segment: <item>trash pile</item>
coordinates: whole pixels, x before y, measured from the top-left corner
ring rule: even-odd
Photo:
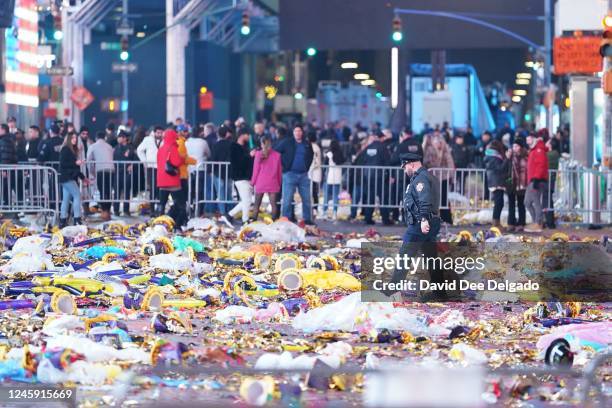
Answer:
[[[191,219],[186,227],[177,230],[171,218],[164,216],[130,226],[116,221],[96,227],[78,226],[42,231],[5,222],[0,228],[2,251],[0,263],[0,379],[4,382],[75,384],[83,391],[78,398],[83,405],[144,404],[165,399],[188,404],[189,398],[224,403],[240,400],[252,405],[276,404],[289,405],[303,401],[322,402],[330,398],[358,404],[369,381],[361,370],[382,369],[392,362],[451,367],[482,366],[490,368],[525,366],[584,366],[612,343],[612,326],[607,305],[567,303],[512,304],[508,303],[365,303],[360,296],[361,263],[359,249],[362,242],[398,239],[380,236],[374,229],[362,234],[325,233],[312,226],[303,228],[286,220],[250,223],[239,230],[213,219]],[[493,381],[483,397],[486,404],[509,399],[574,402],[575,395],[561,393],[562,381],[540,387],[532,384],[517,391],[518,376],[509,382]],[[443,238],[451,243],[463,240],[524,240],[516,236],[504,236],[497,228],[472,234],[468,230]],[[255,370],[291,370],[295,374],[259,373]],[[569,241],[572,237],[558,235],[553,239]]]

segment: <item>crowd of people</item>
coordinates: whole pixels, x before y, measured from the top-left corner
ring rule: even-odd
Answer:
[[[189,193],[202,192],[204,200],[195,203],[199,214],[216,213],[229,223],[256,219],[266,195],[274,218],[281,216],[295,220],[294,193],[300,196],[302,218],[305,224],[313,224],[316,219],[337,219],[340,197],[345,190],[350,194],[351,204],[350,219],[357,219],[359,210],[366,224],[374,224],[374,209],[378,205],[383,224],[389,225],[400,221],[399,204],[408,181],[401,172],[391,173],[380,170],[389,166],[399,166],[402,153],[416,153],[422,156],[425,167],[450,169],[437,175],[441,184],[441,203],[447,203],[450,191],[464,191],[464,174],[453,169],[486,169],[484,198],[493,201],[493,224],[499,227],[504,203],[508,203],[508,229],[525,229],[527,210],[533,222],[526,228],[535,231],[544,226],[554,228],[554,213],[544,210],[551,207],[555,180],[548,180],[548,170],[558,167],[560,155],[569,151],[568,129],[561,129],[551,138],[546,130],[513,129],[507,124],[495,133],[486,131],[478,138],[469,127],[464,131],[454,130],[445,123],[431,127],[427,125],[419,135],[406,128],[396,134],[376,123],[367,128],[357,124],[352,130],[344,122],[327,123],[320,127],[314,122],[289,126],[261,121],[249,126],[243,118],[217,126],[210,122],[193,128],[180,118],[163,126],[128,128],[111,124],[93,135],[86,126],[78,130],[69,122],[56,121],[46,131],[31,125],[26,132],[18,128],[16,118],[9,118],[6,124],[0,124],[0,164],[43,163],[57,168],[61,187],[60,224],[66,225],[72,211],[73,222],[79,224],[90,212],[89,203],[97,200],[103,221],[110,219],[112,210],[115,215],[130,215],[130,198],[145,192],[152,203],[151,214],[170,214],[180,227],[188,221]],[[443,222],[453,224],[451,208],[448,204],[440,213]],[[8,201],[8,191],[2,191],[2,200]],[[83,191],[89,191],[88,197],[82,197]],[[170,197],[173,205],[167,210]]]

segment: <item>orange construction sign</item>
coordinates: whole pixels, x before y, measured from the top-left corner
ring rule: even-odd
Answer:
[[[603,60],[599,52],[601,38],[594,36],[583,36],[581,37],[556,37],[553,44],[554,72],[557,75],[572,74],[590,74],[602,71],[603,67]]]
[[[72,91],[71,99],[79,110],[84,110],[94,101],[94,97],[85,87],[81,86],[73,87],[73,93]]]

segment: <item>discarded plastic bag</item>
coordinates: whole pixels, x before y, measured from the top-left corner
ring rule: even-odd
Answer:
[[[356,292],[345,297],[337,302],[313,309],[305,313],[298,314],[293,320],[293,328],[307,332],[326,330],[356,331],[363,326],[376,329],[401,330],[408,331],[416,335],[448,335],[448,330],[435,326],[428,327],[423,316],[404,308],[396,308],[390,303],[361,302],[361,292]]]
[[[190,259],[172,254],[157,254],[149,257],[149,266],[154,268],[173,271],[178,272],[191,269],[193,267],[193,263]]]
[[[245,306],[232,305],[220,310],[215,313],[214,319],[224,324],[228,324],[233,322],[242,323],[248,323],[252,321],[256,313],[256,310]]]
[[[258,221],[248,224],[241,229],[239,233],[239,238],[243,241],[270,242],[270,243],[281,242],[305,242],[306,231],[295,224],[285,220],[278,220],[269,225]]]
[[[485,364],[488,360],[487,356],[480,350],[474,348],[464,343],[458,343],[453,346],[449,352],[449,357],[454,360],[463,362],[468,365],[473,364]]]

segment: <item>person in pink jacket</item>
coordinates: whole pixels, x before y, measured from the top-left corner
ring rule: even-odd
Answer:
[[[255,191],[255,208],[254,219],[257,220],[259,210],[264,194],[268,193],[268,198],[272,207],[272,215],[275,220],[278,216],[278,209],[277,202],[278,194],[281,188],[282,176],[281,155],[276,151],[272,149],[272,142],[270,136],[266,135],[260,140],[262,149],[257,151],[255,155],[253,171],[251,181]]]

